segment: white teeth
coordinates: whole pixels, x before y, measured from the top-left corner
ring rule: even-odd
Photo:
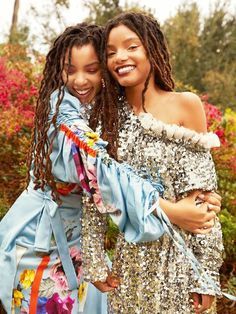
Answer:
[[[134,70],[135,68],[135,66],[127,66],[117,69],[118,74],[123,74],[128,73]]]
[[[80,95],[84,95],[89,92],[90,89],[85,89],[87,90],[76,90],[76,92]]]

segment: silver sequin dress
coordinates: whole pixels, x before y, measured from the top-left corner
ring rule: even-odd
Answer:
[[[213,162],[209,150],[217,140],[213,133],[200,134],[188,129],[174,125],[169,125],[157,120],[150,113],[144,113],[136,117],[126,104],[122,104],[120,108],[120,121],[118,157],[120,161],[130,164],[140,176],[162,183],[165,188],[164,197],[169,200],[175,201],[185,196],[189,191],[198,189],[207,191],[216,190],[216,176]],[[157,241],[136,244],[126,242],[123,234],[119,234],[113,261],[112,272],[122,279],[118,289],[109,294],[109,314],[183,314],[194,313],[190,296],[191,292],[214,295],[217,293],[210,285],[206,287],[191,269],[189,261],[178,249],[168,235],[164,235]],[[217,220],[215,226],[209,235],[193,235],[175,227],[180,233],[199,261],[204,269],[211,277],[219,288],[217,294],[221,295],[219,283],[219,269],[222,263],[222,253],[223,249],[221,227]],[[98,241],[102,241],[102,237],[94,239],[91,232],[92,222],[85,229],[90,229],[90,238],[86,240],[85,247],[89,248],[94,260],[99,259]],[[87,278],[91,281],[96,274],[96,269],[90,264],[91,271],[87,274]],[[101,226],[94,216],[90,221],[96,221],[96,225]],[[207,313],[216,313],[215,306]]]

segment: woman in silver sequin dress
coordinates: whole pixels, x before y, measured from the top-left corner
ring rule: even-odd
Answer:
[[[194,93],[178,93],[173,91],[174,86],[166,41],[157,21],[150,17],[139,13],[125,13],[108,22],[105,30],[106,48],[106,62],[110,73],[104,73],[107,85],[106,106],[103,110],[106,119],[103,119],[103,137],[109,140],[113,153],[117,153],[118,160],[129,163],[136,170],[138,174],[153,181],[160,181],[165,187],[164,197],[171,201],[176,201],[193,191],[214,191],[216,187],[216,177],[213,163],[209,149],[218,143],[214,135],[206,132],[206,121],[201,102]],[[113,273],[121,278],[121,283],[117,290],[110,294],[110,313],[174,314],[199,313],[216,313],[214,295],[221,295],[219,283],[219,269],[222,263],[222,237],[220,224],[216,217],[215,225],[209,234],[195,235],[175,226],[195,255],[198,259],[206,273],[210,276],[218,288],[207,285],[191,269],[189,261],[178,249],[168,235],[164,235],[157,241],[136,244],[126,242],[123,235],[119,235],[113,263]],[[184,218],[180,212],[179,219],[173,217],[172,222],[179,226],[184,225]],[[170,213],[166,213],[172,218]]]

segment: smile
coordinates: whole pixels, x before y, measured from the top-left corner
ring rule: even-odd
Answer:
[[[130,66],[125,66],[117,68],[116,71],[119,75],[126,74],[131,72],[137,67],[133,66],[129,65]]]
[[[90,89],[80,90],[75,90],[78,95],[83,96],[88,94],[89,92],[90,94],[91,89],[89,88]]]

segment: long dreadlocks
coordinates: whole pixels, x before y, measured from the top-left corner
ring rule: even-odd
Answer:
[[[71,51],[74,46],[80,47],[91,43],[98,55],[100,62],[101,50],[101,46],[103,30],[101,27],[94,25],[89,25],[85,23],[81,23],[71,27],[66,28],[64,32],[55,40],[47,56],[38,98],[36,106],[35,116],[30,149],[27,162],[28,170],[27,182],[29,183],[30,177],[29,172],[33,162],[33,172],[35,179],[34,183],[36,189],[40,188],[44,190],[46,185],[50,186],[52,189],[54,199],[59,200],[58,194],[56,191],[56,185],[52,173],[52,166],[50,157],[53,139],[50,142],[47,133],[51,125],[54,124],[55,130],[54,139],[57,132],[56,122],[59,110],[64,94],[64,84],[62,76],[66,55],[68,53],[70,64],[71,58]],[[59,90],[58,100],[56,104],[56,110],[52,120],[49,121],[49,114],[51,109],[50,104],[50,97],[53,91],[58,90]]]
[[[155,76],[155,82],[162,90],[171,91],[174,87],[174,82],[172,78],[169,53],[166,41],[159,24],[156,19],[143,13],[131,12],[123,13],[110,20],[105,27],[104,36],[103,63],[103,76],[106,83],[106,87],[103,91],[102,96],[103,109],[96,107],[96,110],[102,112],[102,138],[108,141],[110,145],[109,151],[112,156],[116,158],[117,152],[118,122],[118,102],[120,97],[124,92],[124,90],[114,79],[108,71],[106,67],[107,61],[106,48],[109,35],[112,29],[120,25],[124,25],[137,34],[141,41],[146,51],[151,67],[150,72],[146,80],[142,94],[142,105],[145,112],[145,95],[152,72]],[[97,124],[91,121],[93,129]]]

